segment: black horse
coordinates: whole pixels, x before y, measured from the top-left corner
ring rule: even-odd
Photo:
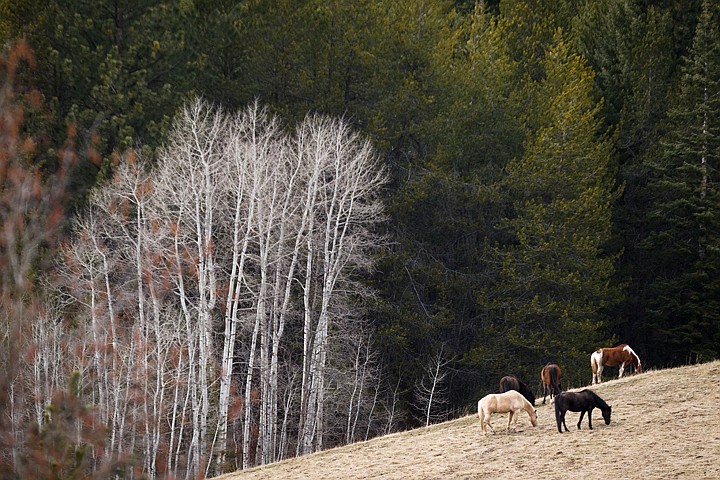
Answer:
[[[598,408],[602,411],[602,415],[606,425],[609,425],[611,420],[611,407],[601,398],[590,390],[586,389],[579,392],[563,392],[555,396],[555,413],[558,431],[563,434],[561,426],[564,426],[566,432],[568,429],[565,422],[565,415],[568,410],[575,412],[581,412],[577,427],[580,429],[583,416],[587,411],[589,428],[592,429],[592,421],[591,417],[593,408]]]
[[[502,393],[512,390],[518,391],[520,393],[529,401],[531,405],[535,406],[535,397],[533,393],[530,388],[516,377],[512,375],[501,377],[499,385],[499,392]]]

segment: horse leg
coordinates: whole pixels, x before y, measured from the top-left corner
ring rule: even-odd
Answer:
[[[546,384],[544,382],[543,384],[543,405],[546,404],[547,388]]]
[[[588,419],[589,429],[593,430],[592,429],[592,407],[589,411],[588,409]]]
[[[514,415],[514,411],[512,410],[509,411],[509,412],[507,428],[506,429],[508,432],[510,429],[511,422],[512,420]]]
[[[565,417],[567,412],[564,412],[561,414],[561,418],[564,429],[567,432],[569,432],[569,430],[567,427]]]
[[[598,365],[596,377],[597,377],[597,383],[601,383],[602,379],[601,378],[602,372],[604,368],[605,367],[601,364],[599,365]]]
[[[494,433],[495,433],[494,427],[490,424],[491,414],[486,412],[484,420],[487,426],[489,426],[493,434]]]
[[[557,402],[555,404],[555,410],[556,422],[558,430],[559,433],[563,433],[561,426],[562,426],[562,415],[560,411],[560,408]]]
[[[581,423],[583,418],[585,414],[585,410],[582,410],[580,413],[580,417],[578,422],[577,425],[578,430],[582,429],[581,428]]]
[[[599,382],[598,377],[599,363],[596,359],[594,353],[591,358],[592,381],[593,386],[594,385]]]
[[[622,378],[624,371],[626,363],[627,362],[624,362],[620,364],[619,369],[619,374],[618,378]]]

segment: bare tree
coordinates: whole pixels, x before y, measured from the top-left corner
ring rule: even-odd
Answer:
[[[245,272],[249,260],[251,240],[253,236],[252,229],[256,212],[253,196],[253,189],[257,186],[249,172],[247,157],[259,154],[257,143],[248,146],[247,137],[253,140],[264,133],[255,115],[260,113],[255,109],[247,113],[251,117],[246,125],[242,119],[231,127],[231,137],[228,142],[225,165],[229,180],[227,195],[227,217],[233,219],[230,229],[231,250],[230,266],[226,279],[227,286],[225,303],[223,348],[221,366],[218,420],[217,425],[217,469],[221,472],[224,467],[227,447],[228,416],[235,359],[235,352],[241,311],[248,298],[253,297],[248,290],[248,278]],[[249,443],[243,442],[244,451],[249,450]],[[245,408],[246,418],[250,414]]]
[[[271,330],[271,306],[276,295],[272,281],[272,269],[278,267],[274,249],[280,248],[280,254],[285,255],[283,239],[278,237],[278,231],[282,234],[289,219],[288,208],[288,181],[293,178],[292,171],[284,171],[285,163],[284,145],[277,121],[269,116],[266,110],[255,104],[237,116],[233,126],[233,142],[229,153],[232,178],[236,179],[235,188],[235,222],[233,238],[234,252],[231,267],[232,271],[225,324],[224,378],[221,384],[221,405],[227,404],[233,364],[238,312],[244,303],[247,312],[246,319],[252,318],[244,384],[243,464],[244,469],[252,464],[251,451],[254,392],[260,390],[259,415],[259,434],[257,449],[264,464],[272,460],[276,416],[273,409],[277,400],[271,388],[273,372],[271,367],[270,344],[273,334]],[[228,419],[220,419],[221,447],[224,451]],[[245,263],[252,263],[253,275],[245,274]],[[221,414],[226,416],[227,408],[221,410]],[[257,375],[260,386],[254,384]]]
[[[217,218],[217,209],[222,193],[220,186],[225,179],[223,173],[228,128],[226,115],[218,109],[212,108],[202,100],[195,100],[184,107],[175,123],[166,146],[159,156],[158,164],[154,171],[156,194],[153,207],[169,222],[168,229],[174,237],[170,252],[175,264],[171,274],[183,316],[187,337],[189,375],[188,384],[192,413],[192,436],[188,461],[189,470],[195,475],[204,474],[210,455],[212,431],[209,426],[211,401],[211,383],[216,373],[217,360],[213,350],[213,311],[216,307],[218,291],[218,270],[216,259],[218,230],[222,219]]]
[[[348,281],[354,269],[369,267],[369,253],[377,244],[378,239],[371,234],[371,226],[382,219],[382,206],[377,197],[379,190],[386,181],[386,175],[378,165],[371,145],[352,132],[345,122],[320,116],[310,116],[299,127],[295,142],[296,154],[302,156],[309,166],[309,182],[311,217],[308,224],[309,234],[306,241],[303,303],[304,307],[303,374],[298,449],[298,455],[307,454],[322,448],[323,412],[330,312],[333,303],[344,298],[337,293],[342,281]]]
[[[444,357],[444,348],[442,348],[428,361],[425,374],[416,386],[416,398],[417,406],[421,408],[423,412],[423,420],[426,426],[438,421],[446,418],[447,413],[442,407],[447,404],[448,399],[447,396],[449,392],[445,381],[449,373],[446,368],[453,360]]]
[[[103,422],[109,426],[108,452],[117,454],[134,453],[137,445],[143,451],[144,471],[153,479],[158,468],[156,462],[162,446],[164,401],[169,380],[173,376],[166,363],[169,353],[178,338],[177,329],[168,328],[164,298],[168,294],[167,276],[158,275],[158,253],[154,250],[160,234],[146,216],[146,207],[152,188],[145,166],[130,158],[117,171],[113,182],[92,196],[84,216],[75,221],[75,240],[65,246],[57,271],[66,281],[59,285],[61,293],[74,303],[80,325],[74,328],[72,343],[93,360],[77,367],[81,382],[88,394],[97,397],[98,412]]]
[[[353,441],[369,434],[379,399],[381,381],[359,305],[370,293],[355,280],[360,271],[370,268],[370,254],[382,240],[371,231],[383,218],[379,192],[387,178],[369,145],[342,121],[310,115],[292,136],[281,130],[279,122],[256,104],[233,116],[200,100],[189,103],[176,119],[168,141],[152,168],[145,159],[127,156],[110,183],[91,196],[87,210],[75,221],[73,241],[67,244],[57,268],[67,281],[58,290],[74,311],[77,324],[63,333],[47,329],[37,335],[65,335],[80,354],[66,370],[77,369],[82,392],[92,398],[108,431],[109,452],[142,456],[142,474],[155,479],[163,470],[176,477],[192,478],[222,473],[227,466],[231,438],[238,439],[242,468],[275,461],[292,452],[302,454],[321,449],[325,433],[336,425],[349,433],[333,436],[333,442]],[[41,392],[55,374],[43,366],[53,357],[49,348],[36,361],[35,387]],[[35,404],[35,417],[40,416],[40,403]],[[289,435],[298,425],[298,439]]]

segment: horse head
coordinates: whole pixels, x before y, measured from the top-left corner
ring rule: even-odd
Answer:
[[[602,410],[602,415],[606,425],[609,425],[611,420],[611,406],[607,406],[609,407],[605,410]]]
[[[529,414],[530,419],[533,427],[537,427],[537,410],[533,408],[532,410],[532,414]]]
[[[635,373],[643,373],[643,368],[639,358],[638,358],[636,363],[632,366],[634,366]]]
[[[639,357],[629,345],[625,345],[623,350],[627,351],[630,355],[631,362],[633,366],[635,373],[643,373],[642,363]]]

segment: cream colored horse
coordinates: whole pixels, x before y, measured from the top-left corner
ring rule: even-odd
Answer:
[[[510,430],[510,424],[514,417],[513,431],[517,428],[518,418],[521,410],[525,410],[529,417],[533,427],[537,426],[537,412],[524,396],[515,390],[511,390],[504,393],[498,394],[489,394],[482,398],[478,403],[478,415],[480,419],[483,434],[487,434],[486,425],[488,425],[494,434],[495,430],[490,422],[492,413],[509,413],[507,430]]]

